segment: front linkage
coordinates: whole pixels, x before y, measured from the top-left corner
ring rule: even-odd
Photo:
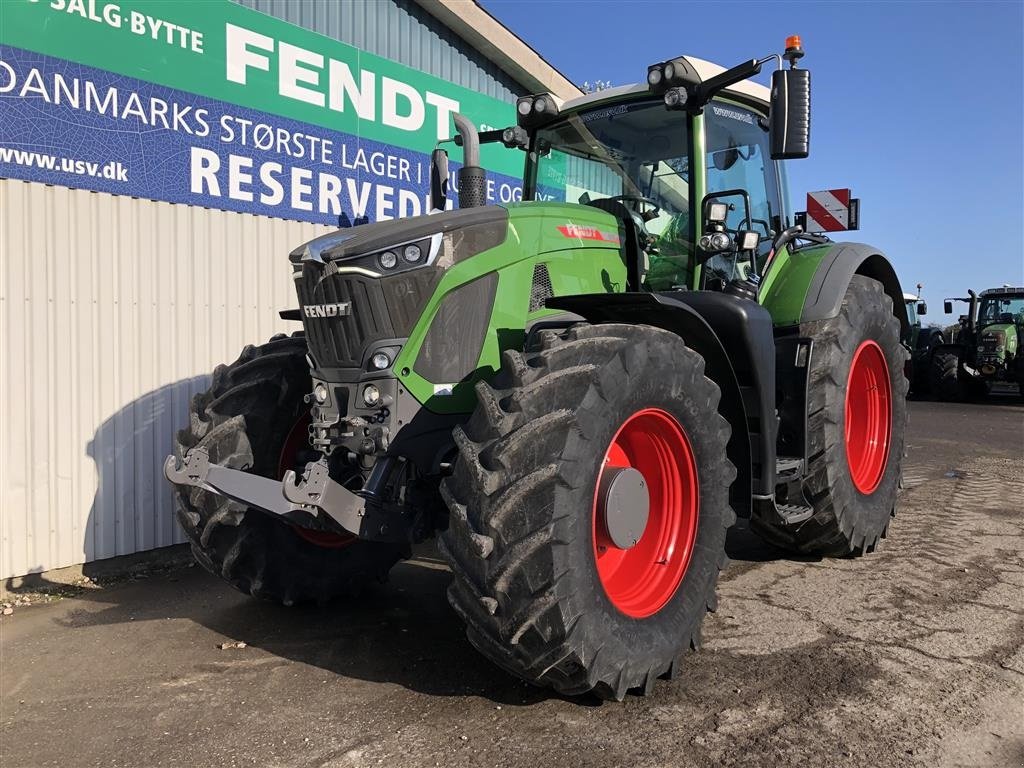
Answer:
[[[297,483],[295,471],[289,469],[281,481],[210,463],[208,452],[202,448],[189,450],[182,462],[174,455],[167,457],[164,467],[164,476],[175,485],[196,487],[231,499],[239,503],[286,519],[294,525],[319,530],[330,527],[322,524],[324,518],[328,518],[342,530],[363,540],[399,543],[407,540],[409,533],[405,527],[394,523],[402,517],[394,508],[389,512],[382,504],[371,502],[376,486],[373,478],[382,476],[382,471],[372,475],[366,486],[358,492],[351,491],[332,479],[326,458],[308,463]]]

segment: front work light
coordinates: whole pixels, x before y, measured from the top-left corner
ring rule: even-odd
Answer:
[[[648,65],[647,81],[653,92],[660,95],[672,87],[693,87],[701,82],[700,78],[690,63],[683,57],[678,57],[669,61]]]
[[[374,368],[378,370],[382,370],[387,368],[391,365],[391,361],[387,353],[379,352],[373,355],[371,359],[371,363]]]
[[[517,102],[517,124],[523,128],[529,128],[549,121],[557,117],[559,113],[559,103],[551,93],[521,97]]]
[[[422,258],[422,250],[417,244],[410,244],[405,247],[403,251],[403,258],[410,263],[416,263]]]
[[[398,256],[392,251],[385,251],[379,255],[378,260],[381,266],[385,269],[394,269],[398,262]]]
[[[725,203],[711,203],[708,207],[707,220],[712,223],[724,223],[728,216],[728,205]]]
[[[685,88],[681,87],[675,87],[665,92],[664,97],[664,102],[667,108],[672,109],[680,109],[684,108],[688,100],[688,94]]]

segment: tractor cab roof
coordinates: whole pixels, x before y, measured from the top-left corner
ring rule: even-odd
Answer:
[[[978,295],[981,297],[1001,297],[1024,296],[1024,287],[1019,287],[1006,286],[1002,287],[984,290]]]
[[[611,88],[598,91],[562,102],[559,99],[559,112],[571,112],[609,101],[618,101],[650,93],[650,86],[645,82]],[[761,107],[767,109],[770,97],[770,88],[750,80],[743,80],[722,91],[723,95],[737,97],[744,101],[752,102]],[[695,57],[686,56],[682,57],[691,65],[703,82],[725,71],[724,67]]]
[[[904,302],[909,303],[917,302],[919,299],[919,297],[913,294],[908,293],[904,292],[903,294]]]

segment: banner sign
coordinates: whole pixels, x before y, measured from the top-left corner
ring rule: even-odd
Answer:
[[[429,185],[429,151],[453,132],[451,114],[462,111],[484,130],[514,123],[513,106],[222,0],[189,1],[5,0],[0,3],[0,176],[133,196],[329,224],[394,218],[424,213]],[[522,153],[498,146],[483,147],[482,163],[489,171],[489,202],[510,202],[521,198]]]

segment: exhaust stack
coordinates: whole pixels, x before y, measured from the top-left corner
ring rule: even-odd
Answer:
[[[453,120],[460,137],[464,155],[464,163],[458,172],[459,188],[459,208],[479,207],[486,205],[486,172],[479,164],[479,140],[476,128],[470,120],[461,114],[453,114]]]

